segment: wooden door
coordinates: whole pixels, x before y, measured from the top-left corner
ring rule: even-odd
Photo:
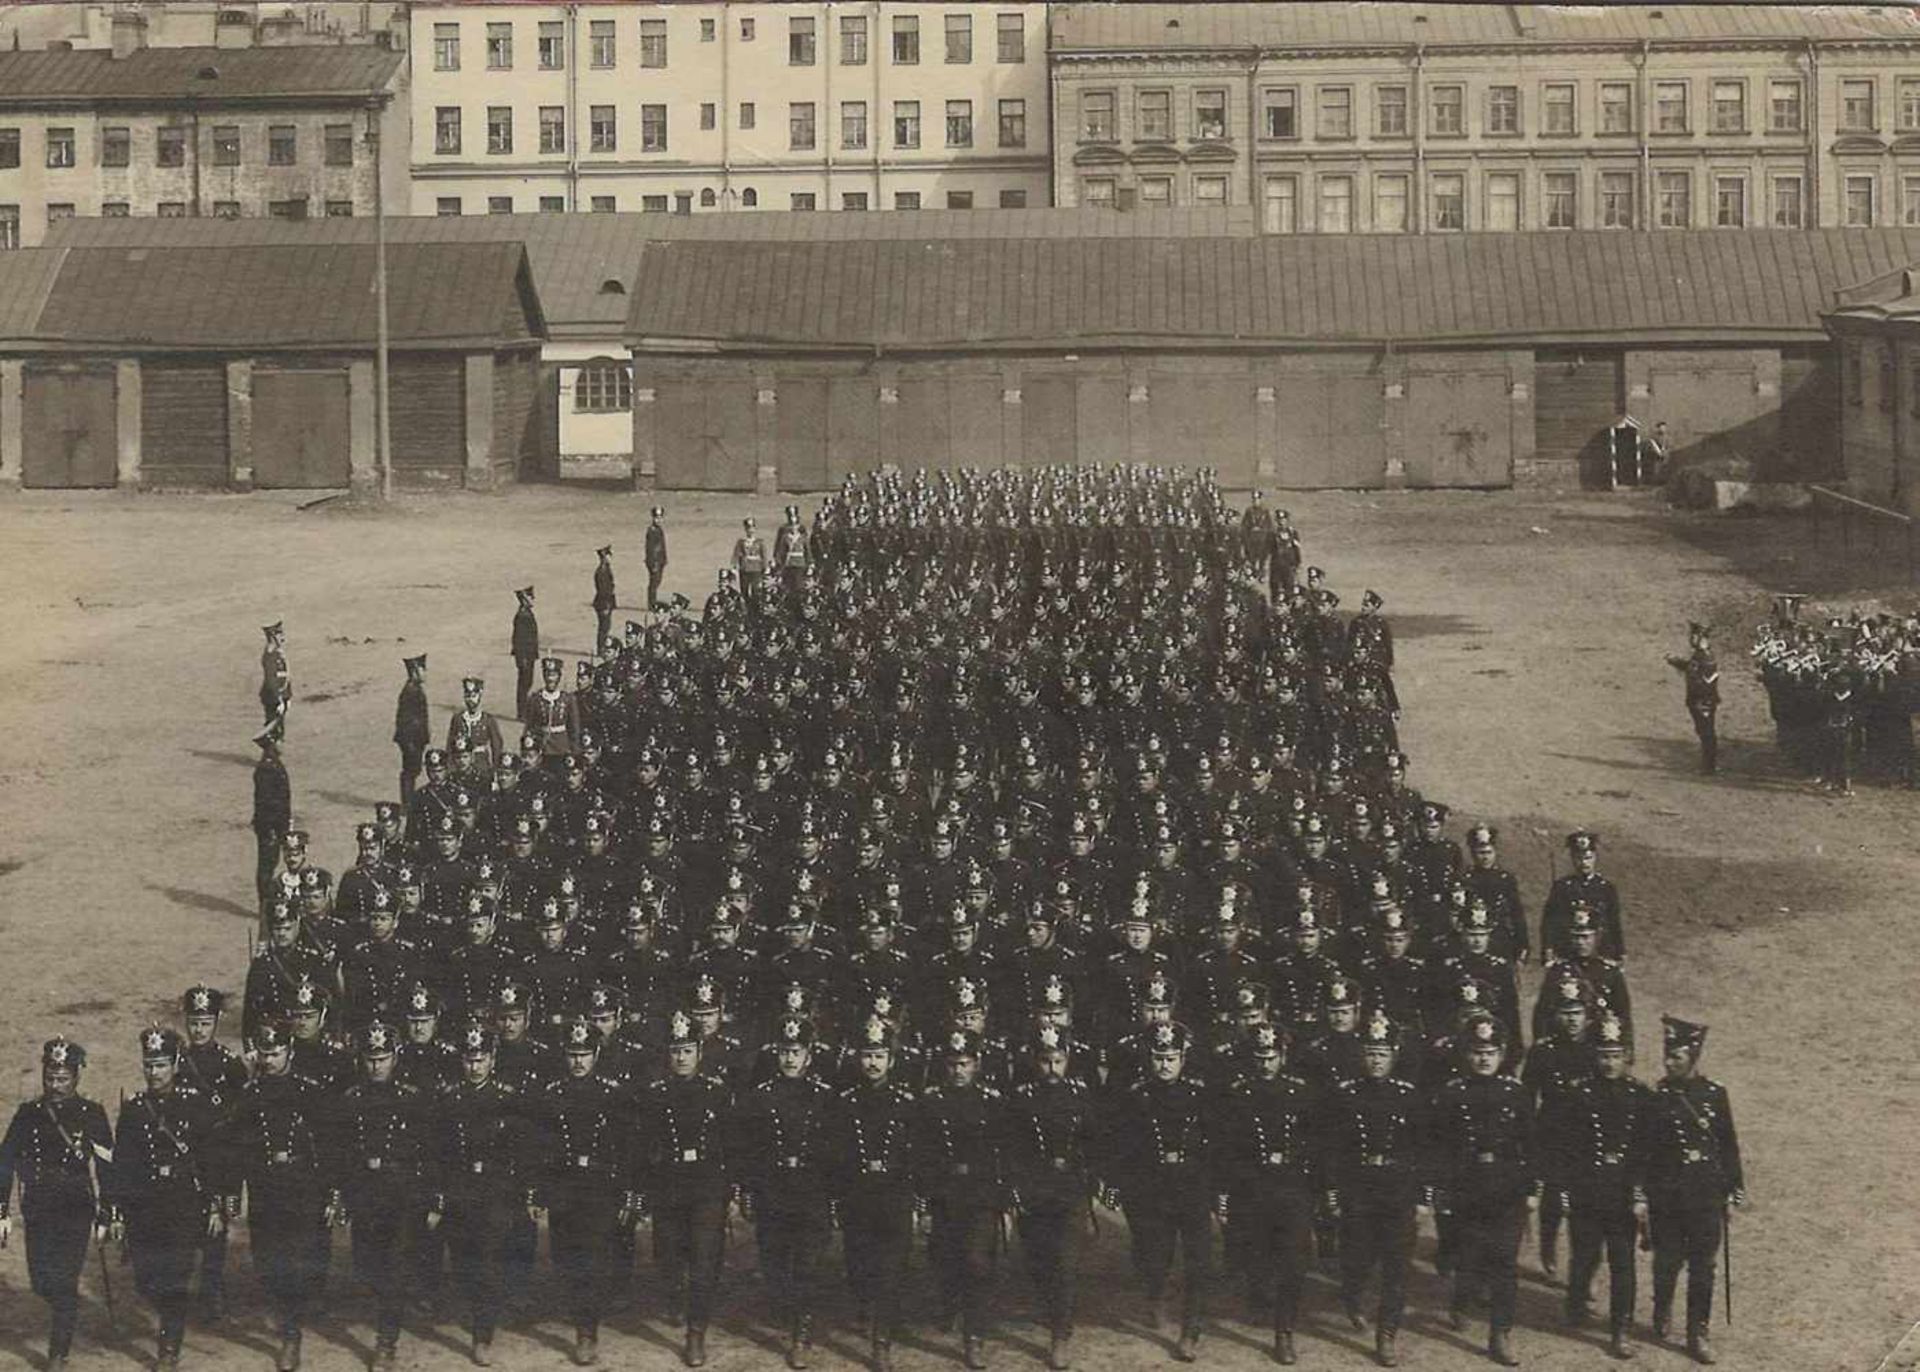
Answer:
[[[56,366],[28,369],[24,377],[22,482],[29,487],[56,488],[111,488],[116,484],[118,471],[117,388],[113,371],[109,367]]]
[[[258,489],[339,489],[350,485],[350,391],[348,375],[344,370],[255,370],[253,377],[253,482]]]

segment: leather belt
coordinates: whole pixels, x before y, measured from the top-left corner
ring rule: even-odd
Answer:
[[[1605,1166],[1619,1165],[1624,1162],[1624,1155],[1616,1153],[1604,1153],[1598,1156],[1598,1163]]]
[[[864,1162],[863,1169],[866,1173],[879,1174],[887,1173],[889,1169],[888,1164],[884,1159],[869,1159]]]
[[[590,1168],[592,1164],[592,1158],[588,1155],[575,1155],[573,1161],[573,1166],[577,1169],[585,1169]]]
[[[171,1164],[159,1164],[156,1169],[156,1174],[158,1178],[165,1179],[170,1178],[172,1174],[172,1168]]]
[[[1291,1152],[1278,1151],[1266,1153],[1262,1166],[1280,1166],[1288,1164],[1291,1160]]]
[[[1177,1151],[1166,1151],[1159,1154],[1159,1160],[1162,1165],[1179,1165],[1185,1161],[1184,1153]]]
[[[1681,1150],[1681,1158],[1684,1163],[1695,1164],[1703,1163],[1709,1160],[1707,1154],[1702,1150],[1689,1148]]]
[[[1359,1165],[1366,1167],[1380,1168],[1395,1165],[1397,1160],[1390,1155],[1382,1154],[1366,1154],[1359,1157]]]
[[[701,1150],[697,1148],[681,1149],[678,1160],[682,1164],[698,1163],[702,1156]]]

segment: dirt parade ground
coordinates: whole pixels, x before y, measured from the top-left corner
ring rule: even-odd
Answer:
[[[1394,626],[1412,784],[1453,806],[1455,836],[1477,817],[1495,823],[1535,920],[1568,830],[1591,827],[1623,896],[1636,1020],[1654,1045],[1663,1011],[1711,1025],[1703,1069],[1731,1091],[1753,1203],[1733,1223],[1733,1324],[1716,1305],[1714,1342],[1729,1367],[1872,1372],[1920,1319],[1920,1082],[1914,901],[1920,796],[1876,782],[1834,799],[1785,769],[1745,649],[1774,589],[1810,589],[1826,605],[1913,603],[1898,585],[1883,600],[1817,561],[1805,524],[1788,519],[1713,520],[1668,512],[1652,495],[1332,494],[1278,496],[1349,608],[1376,586]],[[109,1105],[139,1082],[135,1034],[197,980],[238,991],[255,917],[250,802],[261,624],[285,620],[293,691],[285,747],[297,823],[312,832],[317,860],[338,872],[353,862],[352,825],[397,791],[394,707],[404,657],[427,652],[436,733],[457,704],[462,674],[485,674],[490,707],[511,711],[513,588],[535,583],[544,638],[570,662],[591,649],[593,548],[611,542],[624,607],[644,599],[641,538],[652,495],[538,488],[497,496],[411,495],[384,510],[256,497],[27,493],[0,502],[0,1056],[0,1110],[37,1092],[40,1041],[63,1031],[93,1050],[81,1090]],[[1172,1335],[1143,1330],[1119,1217],[1104,1211],[1082,1275],[1077,1366],[1087,1369],[1167,1364]],[[703,600],[745,512],[777,526],[780,498],[665,496],[672,546],[667,588]],[[779,1365],[746,1227],[735,1219],[709,1366],[720,1372]],[[1527,1239],[1515,1349],[1533,1369],[1590,1369],[1608,1364],[1603,1319],[1570,1334]],[[1484,1322],[1450,1333],[1425,1219],[1401,1365],[1434,1370],[1485,1366]],[[1702,777],[1675,671],[1690,618],[1712,622],[1725,675],[1720,776]],[[90,1260],[74,1369],[148,1365],[152,1323],[114,1253],[119,1339],[110,1335],[98,1263]],[[189,1330],[187,1366],[266,1368],[275,1345],[241,1239],[228,1324]],[[328,1304],[305,1342],[309,1370],[360,1366],[372,1346],[370,1302],[350,1285],[341,1237]],[[39,1366],[45,1325],[17,1240],[0,1255],[0,1367]],[[674,1366],[679,1336],[660,1319],[643,1255],[633,1305],[616,1316],[602,1343],[610,1365]],[[1309,1287],[1299,1342],[1302,1367],[1371,1366],[1372,1335],[1349,1332],[1331,1287],[1320,1277]],[[563,1366],[571,1331],[541,1290],[498,1343],[497,1366]],[[1269,1331],[1220,1283],[1202,1365],[1266,1367]],[[1042,1366],[1016,1249],[1002,1260],[996,1369]],[[468,1365],[452,1311],[411,1319],[399,1355],[408,1367]],[[837,1257],[819,1367],[855,1367],[866,1348],[847,1325]],[[959,1366],[959,1339],[918,1322],[897,1354],[902,1370]],[[1638,1367],[1679,1369],[1684,1351],[1642,1343]],[[1651,1288],[1643,1255],[1637,1332],[1645,1340]],[[1657,1052],[1642,1048],[1638,1076],[1658,1077]],[[914,1282],[932,1284],[916,1250]]]

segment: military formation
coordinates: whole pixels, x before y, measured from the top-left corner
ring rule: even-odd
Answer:
[[[409,658],[395,717],[401,792],[355,828],[352,866],[331,873],[293,822],[285,765],[285,641],[270,630],[254,805],[262,936],[238,993],[190,987],[175,1028],[139,1031],[144,1082],[114,1120],[79,1092],[85,1049],[61,1037],[45,1046],[42,1095],[20,1106],[0,1148],[0,1243],[17,1175],[33,1289],[51,1308],[50,1364],[67,1360],[89,1239],[123,1241],[157,1324],[160,1367],[177,1367],[189,1317],[222,1318],[228,1235],[243,1226],[289,1372],[347,1229],[353,1275],[375,1291],[374,1367],[394,1364],[412,1301],[454,1298],[474,1362],[489,1365],[499,1324],[523,1314],[544,1231],[580,1365],[597,1361],[601,1320],[631,1298],[678,1329],[684,1363],[702,1366],[737,1223],[752,1228],[766,1310],[794,1369],[811,1363],[835,1239],[875,1372],[911,1323],[942,1327],[977,1370],[1007,1316],[1000,1270],[1018,1267],[1055,1370],[1071,1366],[1082,1253],[1102,1213],[1123,1216],[1147,1331],[1171,1322],[1173,1356],[1194,1362],[1227,1279],[1291,1365],[1319,1266],[1333,1276],[1341,1314],[1395,1366],[1420,1215],[1430,1214],[1453,1328],[1483,1321],[1490,1358],[1513,1366],[1518,1256],[1530,1227],[1550,1278],[1568,1241],[1563,1318],[1583,1323],[1604,1258],[1611,1353],[1633,1356],[1637,1247],[1652,1244],[1652,1331],[1712,1363],[1709,1331],[1727,1207],[1745,1199],[1728,1093],[1698,1072],[1703,1026],[1637,1023],[1625,969],[1628,912],[1583,830],[1535,920],[1488,824],[1465,826],[1410,784],[1385,599],[1369,590],[1348,615],[1282,510],[1231,507],[1207,470],[1066,468],[851,478],[806,524],[793,506],[769,545],[748,521],[703,605],[660,595],[668,542],[661,509],[646,532],[647,613],[617,634],[613,548],[599,548],[593,582],[599,650],[573,670],[543,648],[532,585],[516,591],[514,715],[495,715],[476,675],[442,735],[425,711],[426,657]],[[1663,1044],[1657,1086],[1629,1074],[1637,1041]],[[929,1267],[936,1308],[918,1309],[909,1271]]]
[[[1802,594],[1776,596],[1772,617],[1758,628],[1750,654],[1766,692],[1779,746],[1792,765],[1838,795],[1852,795],[1854,778],[1865,768],[1911,790],[1916,785],[1913,716],[1920,707],[1920,613],[1903,616],[1855,611],[1817,621],[1801,617]]]

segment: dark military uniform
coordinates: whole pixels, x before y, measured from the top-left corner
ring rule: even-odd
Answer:
[[[917,1107],[911,1092],[891,1079],[876,1083],[860,1080],[840,1093],[831,1124],[828,1155],[835,1160],[830,1188],[840,1207],[849,1282],[870,1324],[877,1362],[885,1362],[900,1321],[900,1297],[911,1244],[913,1197],[910,1164],[910,1131]],[[893,1046],[884,1031],[878,1039],[866,1036],[879,1022],[872,1020],[854,1046]]]
[[[930,1247],[939,1282],[943,1317],[959,1317],[969,1366],[977,1366],[977,1344],[989,1332],[989,1286],[1001,1210],[1006,1205],[1000,1163],[1003,1100],[997,1091],[976,1081],[969,1086],[931,1085],[921,1096],[913,1133],[914,1169],[917,1189],[930,1205],[932,1224]],[[956,1030],[943,1044],[944,1054],[982,1056],[983,1046],[977,1034]]]
[[[239,1055],[215,1039],[201,1044],[183,1041],[179,1061],[179,1080],[203,1095],[216,1129],[224,1124],[251,1074]],[[205,1238],[202,1248],[198,1290],[209,1318],[217,1320],[225,1316],[224,1278],[228,1251],[228,1227],[222,1223]],[[198,985],[184,995],[181,1010],[190,1022],[194,1016],[219,1015],[226,999],[221,992]]]
[[[628,1108],[619,1087],[602,1075],[568,1076],[547,1083],[533,1096],[529,1106],[539,1133],[538,1199],[548,1209],[550,1242],[555,1269],[562,1278],[566,1302],[585,1361],[615,1290],[615,1254],[618,1235],[634,1213],[632,1150]],[[588,1024],[569,1025],[567,1042],[598,1045],[598,1037]]]
[[[662,511],[656,506],[652,513],[652,519],[645,533],[644,563],[648,574],[647,605],[648,610],[660,609],[659,589],[668,561],[667,541],[665,531],[661,523]]]
[[[1688,1342],[1695,1350],[1707,1340],[1717,1263],[1728,1202],[1745,1202],[1742,1163],[1728,1093],[1720,1083],[1692,1074],[1678,1080],[1670,1076],[1655,1085],[1645,1119],[1645,1173],[1653,1243],[1654,1323],[1656,1334],[1665,1335],[1681,1268],[1687,1271],[1686,1317]],[[1669,1051],[1686,1044],[1696,1058],[1705,1034],[1704,1028],[1663,1016]]]
[[[611,547],[604,547],[598,550],[598,561],[594,574],[594,592],[592,604],[597,620],[595,655],[604,654],[613,643],[612,616],[617,604],[615,579],[611,563]]]
[[[687,1077],[669,1076],[649,1086],[639,1100],[640,1183],[652,1210],[656,1258],[671,1312],[684,1308],[691,1363],[702,1353],[720,1275],[729,1191],[725,1131],[730,1109],[729,1090],[718,1078],[699,1072]]]
[[[253,771],[253,804],[251,822],[257,845],[256,889],[259,908],[265,910],[274,893],[276,870],[291,821],[290,780],[278,750],[278,725],[270,726],[254,739],[263,751]]]
[[[533,607],[533,586],[516,592],[519,602],[512,626],[510,653],[516,665],[516,718],[527,720],[527,701],[532,690],[535,672],[540,658],[540,631]]]
[[[1092,1092],[1082,1079],[1031,1079],[1015,1089],[1009,1100],[1005,1134],[1007,1178],[1014,1190],[1019,1217],[1018,1226],[1039,1301],[1040,1313],[1057,1345],[1072,1336],[1081,1236],[1093,1187],[1092,1167],[1097,1148],[1098,1117]],[[1057,1031],[1043,1030],[1032,1051],[1054,1051],[1068,1040]]]
[[[399,796],[402,806],[410,804],[421,769],[424,753],[432,738],[427,695],[421,677],[424,673],[426,656],[404,660],[409,674],[397,698],[393,740],[400,751]]]
[[[1711,774],[1717,771],[1717,711],[1720,704],[1719,667],[1710,649],[1704,629],[1697,624],[1690,626],[1691,652],[1686,658],[1668,658],[1669,664],[1682,673],[1685,683],[1685,703],[1700,745],[1702,773]]]

